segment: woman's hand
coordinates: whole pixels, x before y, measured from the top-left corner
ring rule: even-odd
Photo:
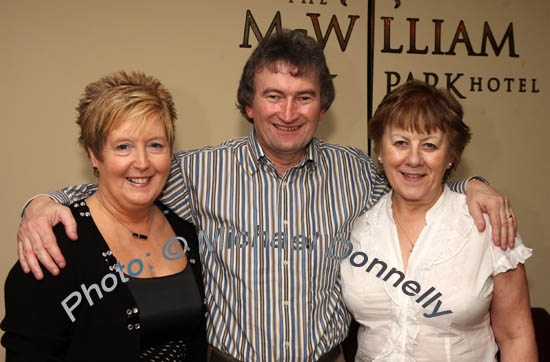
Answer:
[[[73,240],[77,240],[76,223],[69,208],[58,204],[46,196],[39,196],[30,202],[25,209],[23,218],[17,234],[18,244],[18,253],[21,266],[24,272],[27,273],[32,270],[33,275],[39,280],[43,278],[43,274],[38,260],[54,275],[59,275],[59,268],[63,268],[66,264],[65,260],[58,247],[52,228],[59,222],[63,223],[68,237]]]

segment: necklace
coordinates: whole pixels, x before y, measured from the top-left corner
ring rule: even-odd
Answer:
[[[411,247],[409,250],[409,251],[411,254],[414,248],[415,244],[416,243],[413,243],[402,226],[401,225],[397,217],[397,214],[394,209],[394,214],[393,212],[394,218],[398,226],[401,230],[409,243],[410,243]]]
[[[148,239],[148,234],[150,234],[154,217],[155,216],[154,209],[152,211],[152,215],[150,219],[148,230],[147,234],[141,234],[133,231],[126,225],[113,213],[109,210],[103,202],[100,196],[98,191],[97,193],[96,191],[96,196],[101,206],[121,225],[131,233],[131,234],[134,238],[143,239]]]

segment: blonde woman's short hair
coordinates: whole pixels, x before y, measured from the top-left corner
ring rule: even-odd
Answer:
[[[165,128],[168,142],[172,150],[175,138],[175,122],[177,115],[171,93],[158,80],[141,72],[130,72],[120,71],[106,76],[95,82],[88,84],[77,108],[78,118],[76,122],[80,128],[79,144],[87,150],[91,150],[98,159],[102,161],[102,151],[109,133],[123,120],[131,119],[136,122],[135,127],[143,127],[149,120],[157,118],[162,120]]]

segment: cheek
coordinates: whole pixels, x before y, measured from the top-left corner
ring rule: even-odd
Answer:
[[[156,163],[157,167],[156,167],[158,172],[163,174],[167,174],[167,176],[170,172],[171,166],[171,155],[169,154],[164,156],[159,157],[159,158]]]

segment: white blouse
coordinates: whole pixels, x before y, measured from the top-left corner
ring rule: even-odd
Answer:
[[[391,193],[386,195],[370,210],[355,221],[350,240],[354,247],[350,256],[341,262],[341,279],[344,299],[348,308],[359,323],[357,361],[396,362],[428,361],[433,362],[455,361],[474,362],[494,361],[497,348],[491,327],[489,311],[493,290],[492,276],[514,268],[531,256],[532,250],[524,246],[520,238],[516,237],[514,249],[503,251],[492,244],[489,221],[485,232],[479,233],[467,209],[465,196],[451,191],[446,186],[437,203],[426,213],[426,225],[421,232],[408,261],[408,267],[404,275],[397,230],[392,217]]]

